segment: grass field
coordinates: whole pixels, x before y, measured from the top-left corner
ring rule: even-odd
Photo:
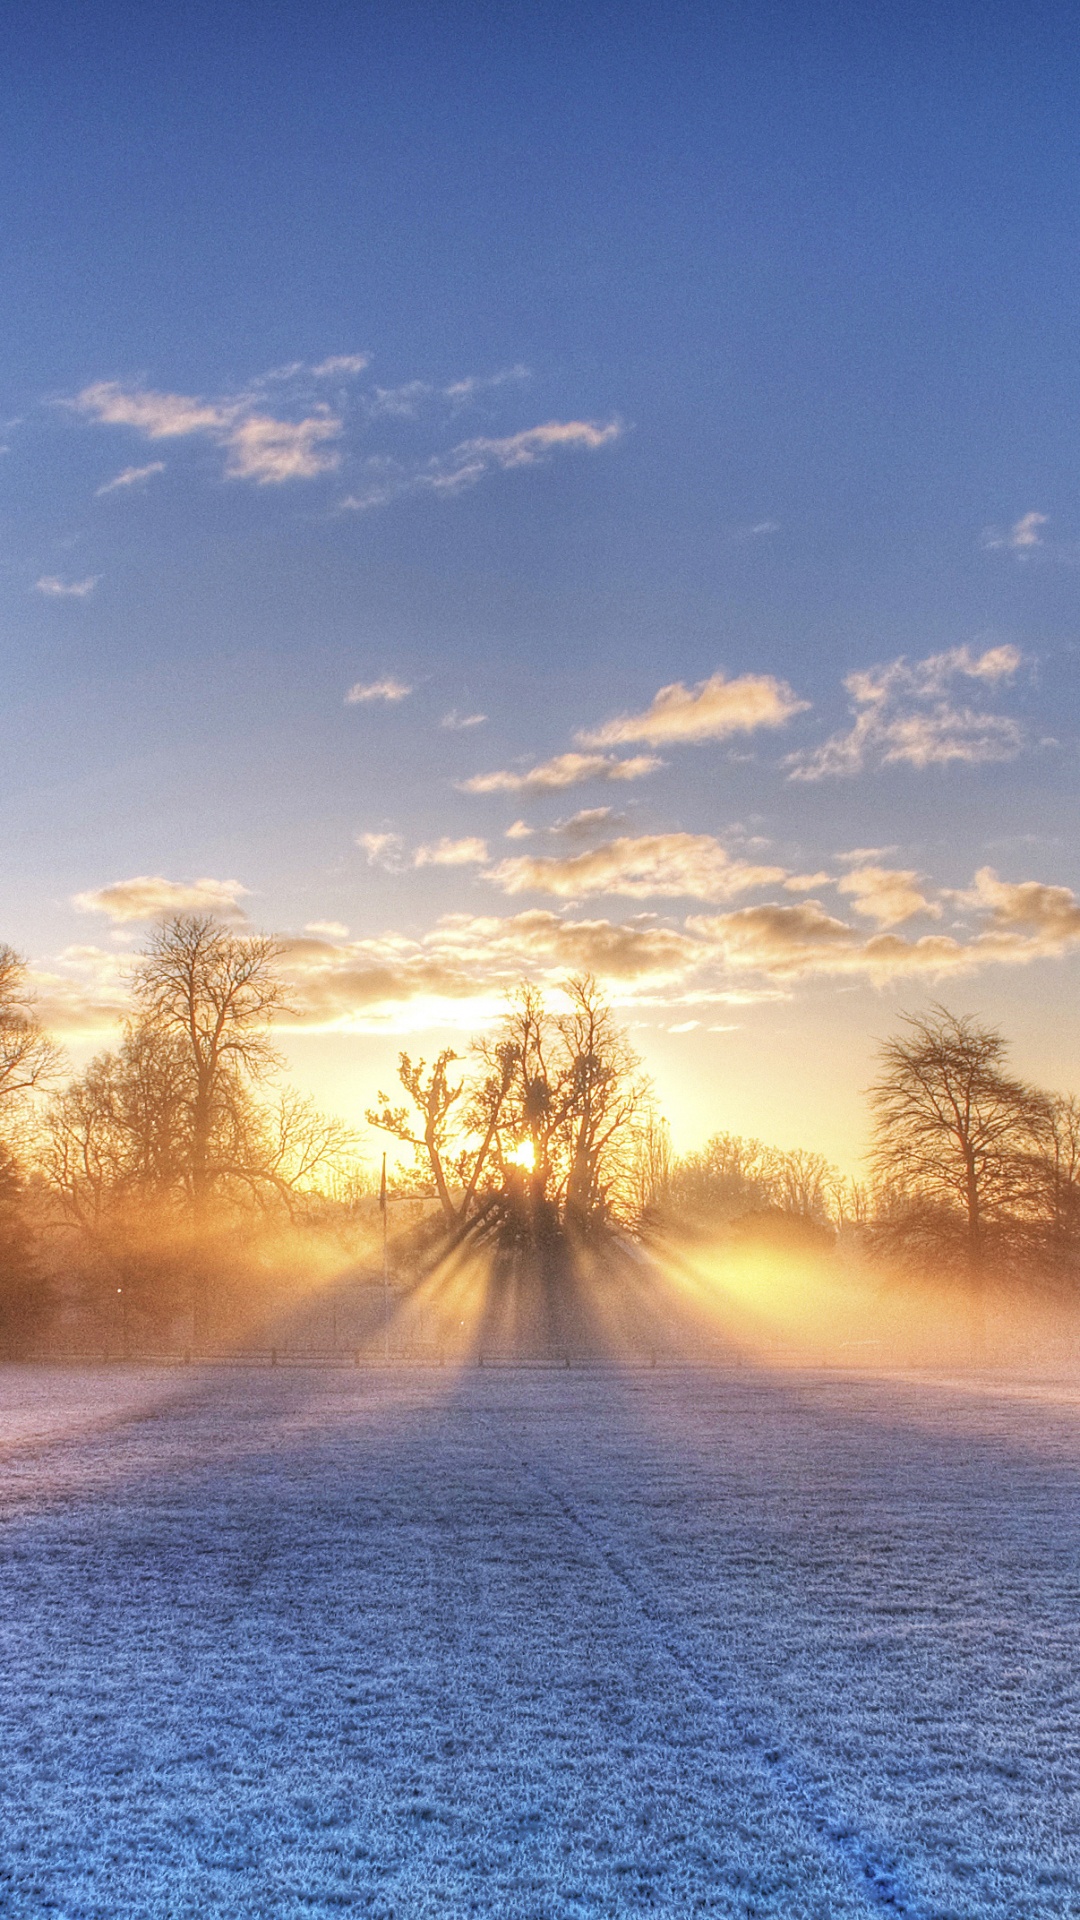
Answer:
[[[760,1916],[1076,1916],[1080,1903],[1080,1395],[1073,1387],[696,1371],[73,1370],[0,1368],[2,1723],[0,1727],[0,1910],[13,1918],[381,1916],[755,1915]]]

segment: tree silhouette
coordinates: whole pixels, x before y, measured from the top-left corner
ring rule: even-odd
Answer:
[[[925,1016],[904,1016],[905,1032],[885,1042],[880,1051],[880,1075],[870,1091],[874,1131],[871,1165],[884,1194],[878,1234],[891,1248],[939,1269],[959,1266],[977,1293],[991,1268],[1002,1270],[1025,1244],[1030,1251],[1030,1225],[1039,1214],[1044,1161],[1051,1134],[1051,1107],[1046,1096],[1006,1072],[1006,1044],[999,1031],[937,1005]]]
[[[60,1050],[45,1032],[27,991],[25,961],[8,945],[0,944],[0,1124],[9,1119],[13,1111],[25,1097],[39,1088],[58,1070],[62,1056]]]

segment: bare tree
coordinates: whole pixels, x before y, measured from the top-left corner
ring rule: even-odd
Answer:
[[[281,948],[266,936],[237,934],[205,914],[174,917],[157,930],[135,972],[133,987],[137,1010],[134,1030],[153,1046],[176,1050],[181,1064],[186,1119],[183,1175],[190,1201],[194,1238],[193,1304],[196,1339],[208,1332],[209,1287],[204,1250],[209,1211],[215,1191],[243,1162],[237,1150],[250,1114],[250,1088],[281,1063],[267,1031],[270,1021],[284,1006],[284,991],[276,970]]]
[[[681,1156],[673,1170],[670,1189],[669,1208],[676,1216],[696,1218],[703,1222],[723,1223],[751,1212],[762,1211],[777,1206],[776,1170],[781,1155],[758,1139],[723,1132],[713,1135],[700,1150]]]
[[[58,1069],[62,1057],[59,1049],[46,1034],[36,1013],[26,985],[26,963],[9,945],[0,944],[0,1120],[9,1115],[25,1097],[41,1087]]]
[[[1046,1123],[1040,1144],[1041,1150],[1032,1163],[1032,1182],[1041,1207],[1041,1256],[1049,1278],[1059,1283],[1063,1278],[1074,1283],[1080,1264],[1080,1100],[1071,1096],[1049,1096],[1046,1101]]]
[[[565,987],[571,1008],[555,1022],[564,1055],[557,1100],[565,1166],[562,1193],[566,1221],[577,1231],[587,1230],[592,1223],[618,1214],[632,1197],[641,1130],[652,1116],[652,1088],[641,1070],[641,1064],[592,975],[573,977]]]
[[[284,990],[274,968],[281,950],[271,938],[237,935],[208,916],[188,915],[171,919],[155,933],[135,973],[133,985],[140,1032],[179,1045],[186,1066],[190,1128],[188,1180],[196,1217],[205,1211],[216,1175],[210,1151],[215,1131],[229,1115],[247,1083],[262,1077],[281,1063],[266,1028],[284,1003]]]
[[[448,1225],[457,1223],[461,1211],[451,1192],[450,1162],[460,1130],[464,1082],[451,1080],[450,1069],[459,1057],[451,1048],[442,1050],[429,1072],[424,1059],[414,1061],[406,1051],[399,1055],[398,1078],[411,1104],[392,1105],[385,1091],[378,1091],[378,1105],[365,1114],[370,1125],[386,1132],[412,1150],[420,1179],[430,1178]]]
[[[1050,1117],[1047,1098],[1006,1071],[1006,1043],[998,1031],[936,1005],[926,1016],[905,1016],[905,1032],[885,1042],[880,1053],[881,1072],[870,1093],[874,1119],[873,1171],[884,1193],[879,1226],[885,1245],[945,1264],[958,1259],[976,1289],[991,1267],[1006,1263],[1039,1205],[1034,1169],[1047,1145]]]
[[[394,1104],[382,1090],[367,1120],[411,1149],[417,1176],[438,1196],[446,1225],[456,1233],[478,1219],[535,1237],[571,1224],[580,1231],[602,1219],[634,1215],[640,1181],[637,1138],[651,1116],[651,1091],[638,1061],[593,979],[582,975],[566,983],[567,1011],[553,1015],[536,986],[524,982],[512,995],[509,1010],[493,1034],[474,1043],[469,1064],[453,1074],[458,1055],[446,1048],[431,1065],[402,1053],[398,1077],[408,1103]]]

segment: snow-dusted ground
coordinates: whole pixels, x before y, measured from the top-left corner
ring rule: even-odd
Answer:
[[[382,1916],[774,1915],[1077,1916],[1080,1906],[1080,1394],[1066,1390],[687,1372],[147,1372],[0,1368],[0,1637],[0,1911],[12,1918]]]

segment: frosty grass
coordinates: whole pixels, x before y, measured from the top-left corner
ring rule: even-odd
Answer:
[[[388,1916],[758,1915],[831,1919],[874,1914],[1027,1920],[1080,1914],[1080,1395],[1068,1388],[679,1371],[80,1370],[0,1368],[0,1712],[0,1910],[8,1920]]]

